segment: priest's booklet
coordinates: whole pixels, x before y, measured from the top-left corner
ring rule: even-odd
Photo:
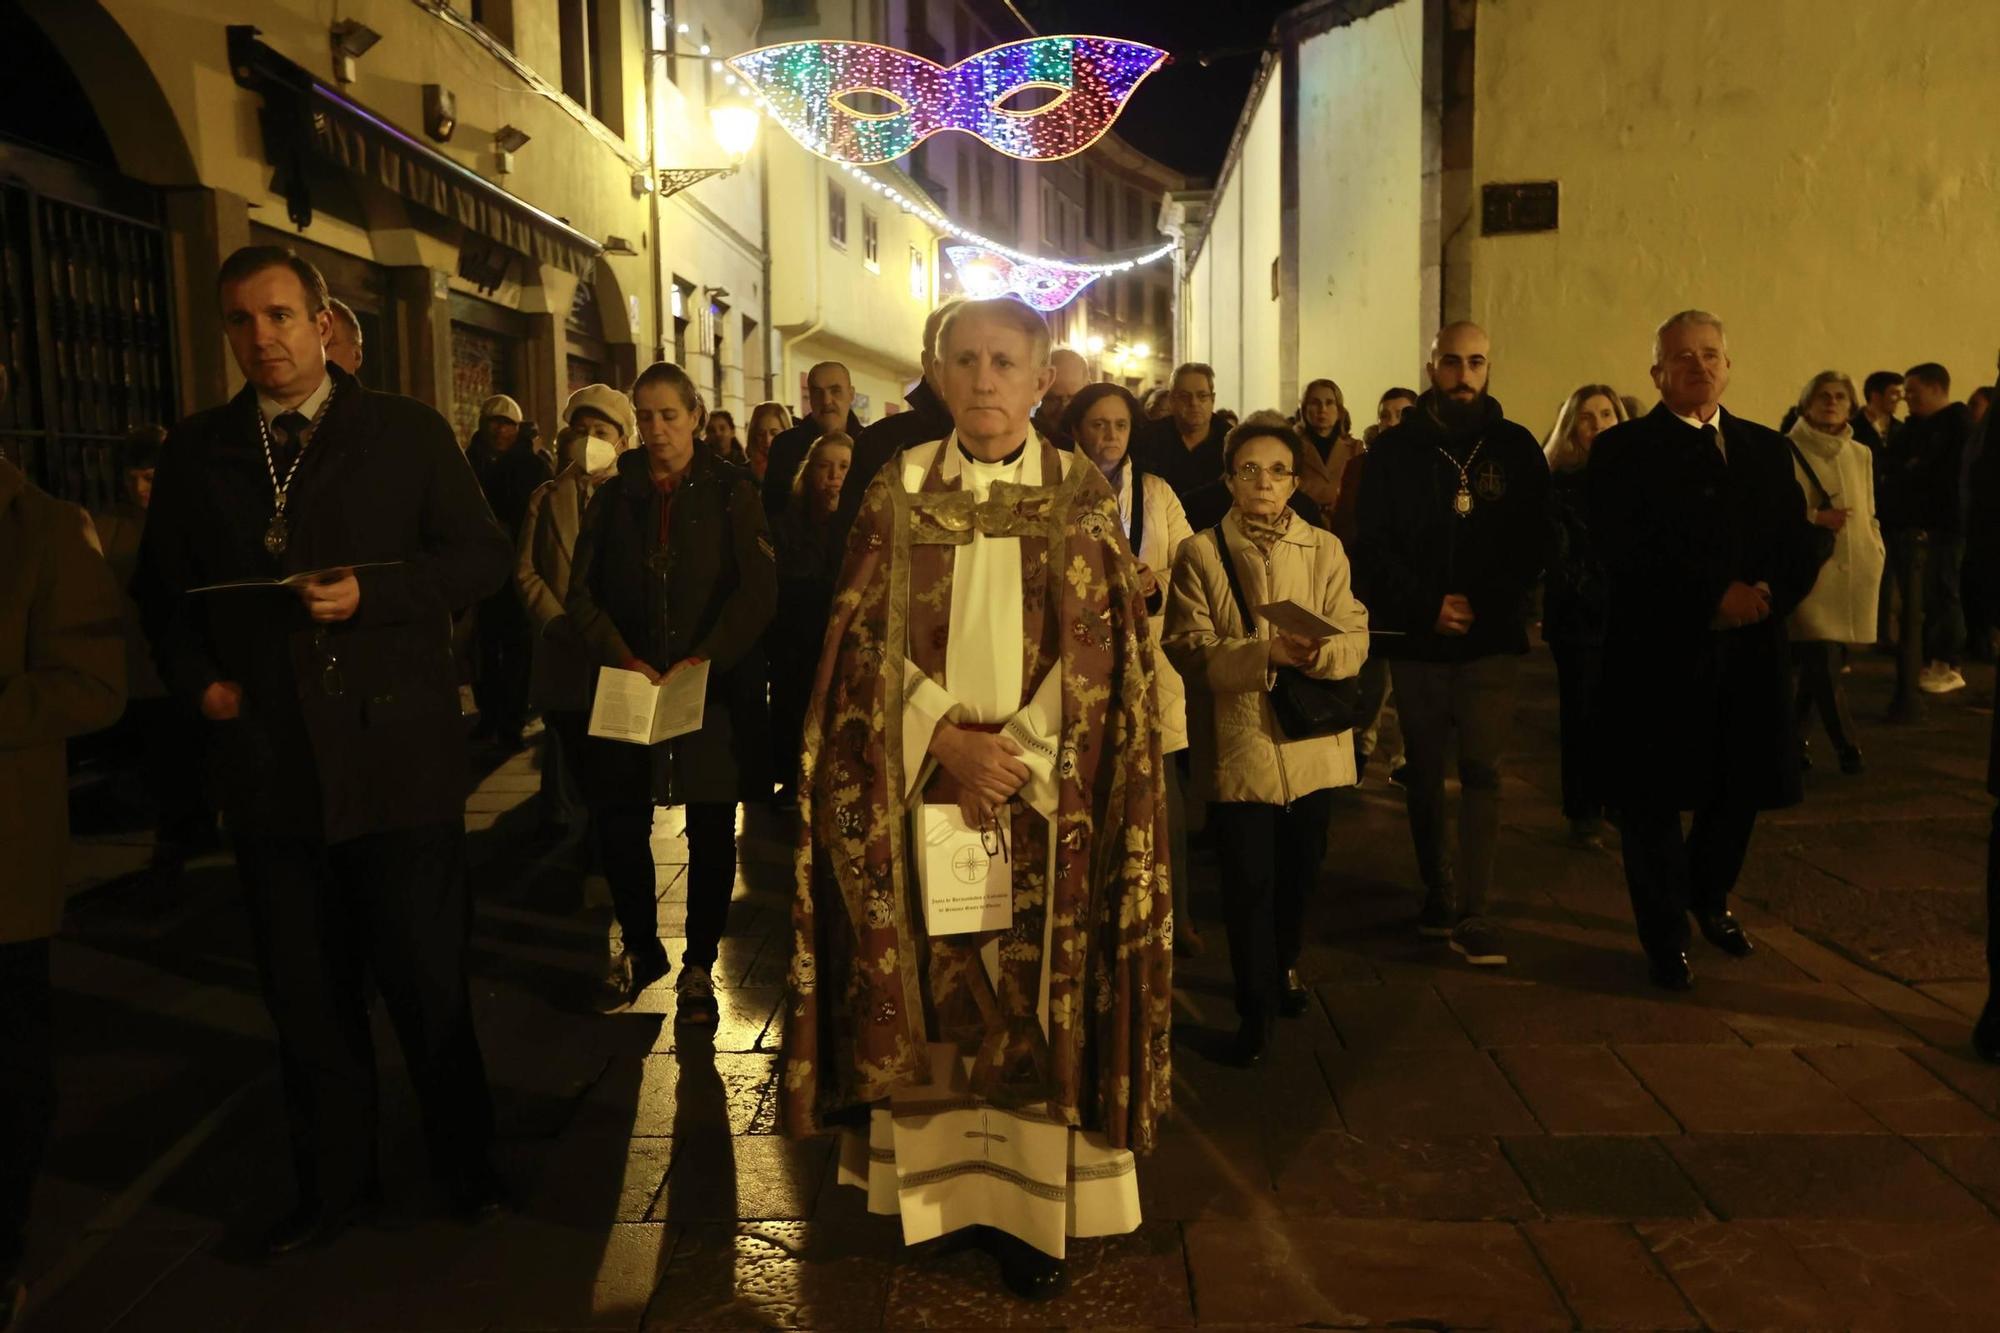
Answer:
[[[588,728],[590,736],[644,745],[655,744],[702,728],[710,664],[704,661],[673,674],[657,685],[639,672],[601,666]]]

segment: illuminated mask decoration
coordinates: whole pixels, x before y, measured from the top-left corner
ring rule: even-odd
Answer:
[[[1141,43],[1095,36],[1044,36],[1000,45],[948,67],[894,48],[852,41],[804,41],[759,48],[727,62],[753,86],[773,115],[802,146],[822,156],[859,165],[899,159],[929,136],[952,129],[972,134],[999,151],[1025,160],[1053,160],[1081,152],[1108,130],[1139,83],[1165,61],[1166,51]],[[1038,105],[1015,109],[1039,90],[1053,95]]]
[[[1018,261],[985,248],[972,245],[947,245],[946,252],[967,295],[977,300],[1012,295],[1040,312],[1054,311],[1069,303],[1099,276],[1097,272],[1047,264]]]

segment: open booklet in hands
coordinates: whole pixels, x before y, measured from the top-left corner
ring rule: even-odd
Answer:
[[[656,685],[642,673],[602,666],[587,729],[590,736],[643,745],[655,744],[702,728],[710,664],[704,661],[670,674]]]

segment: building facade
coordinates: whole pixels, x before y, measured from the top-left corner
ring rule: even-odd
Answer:
[[[2000,172],[2000,146],[1970,108],[1990,101],[1990,53],[2000,36],[2000,9],[1927,0],[1896,6],[1849,0],[1812,5],[1701,0],[1672,12],[1585,0],[1322,0],[1281,19],[1203,224],[1190,239],[1181,294],[1190,354],[1216,364],[1222,401],[1241,408],[1295,406],[1300,383],[1323,374],[1338,379],[1357,408],[1392,383],[1418,386],[1429,337],[1443,320],[1474,318],[1494,335],[1493,389],[1517,419],[1543,430],[1575,384],[1601,380],[1650,402],[1651,328],[1667,314],[1696,305],[1727,321],[1735,363],[1732,408],[1774,422],[1812,374],[1831,365],[1855,374],[1942,360],[1966,388],[1987,381],[1997,335],[1986,293],[2000,289],[2000,251],[1987,198]]]

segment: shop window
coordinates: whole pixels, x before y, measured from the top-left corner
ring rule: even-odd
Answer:
[[[605,110],[603,67],[606,54],[600,41],[600,0],[558,0],[557,13],[558,18],[563,91],[571,99],[602,120]]]

